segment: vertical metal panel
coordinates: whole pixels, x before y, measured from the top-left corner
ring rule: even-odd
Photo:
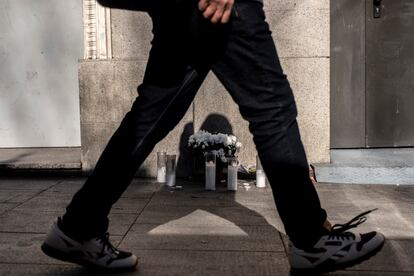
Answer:
[[[83,44],[82,33],[82,0],[67,1],[55,0],[0,0],[0,147],[61,147],[80,146],[79,90],[78,79],[78,59],[82,57]]]
[[[331,148],[348,148],[361,147],[365,146],[365,36],[365,0],[331,0],[331,110]]]
[[[366,124],[367,138],[366,142],[368,147],[381,147],[414,146],[414,29],[414,0],[382,0],[381,18],[374,19],[373,10],[373,0],[366,0],[367,16],[366,26],[367,30],[366,59]]]

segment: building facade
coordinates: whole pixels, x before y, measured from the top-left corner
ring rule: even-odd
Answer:
[[[88,173],[94,166],[97,159],[104,146],[137,95],[136,88],[142,80],[152,36],[150,19],[145,13],[107,9],[98,5],[95,0],[83,0],[81,5],[83,18],[83,44],[84,56],[78,62],[79,94],[79,120],[80,144],[75,140],[68,144],[61,143],[61,146],[81,146],[82,158],[82,169]],[[330,9],[329,0],[303,0],[299,1],[281,0],[264,0],[268,24],[270,24],[283,67],[293,88],[299,111],[299,123],[304,144],[310,162],[319,163],[329,162],[330,135],[329,81],[330,71]],[[162,141],[157,146],[140,169],[140,175],[147,176],[155,175],[155,151],[166,151],[183,155],[187,154],[184,146],[189,133],[207,127],[207,130],[230,132],[238,137],[243,144],[239,160],[244,164],[255,163],[256,152],[247,123],[240,115],[237,106],[213,74],[210,74],[184,118],[174,130]],[[181,170],[181,175],[185,175],[190,164],[185,164]],[[211,121],[223,123],[211,125]],[[56,143],[51,146],[58,147],[60,143]]]
[[[136,88],[142,78],[150,46],[151,36],[151,21],[145,13],[116,10],[109,11],[95,4],[95,0],[83,0],[87,3],[85,13],[86,46],[85,59],[80,62],[81,127],[82,143],[82,164],[85,170],[92,169],[101,150],[136,96]],[[266,12],[283,66],[293,88],[299,109],[299,122],[303,140],[310,162],[329,162],[329,2],[324,0],[300,1],[277,0],[279,1],[265,1]],[[205,82],[188,112],[180,123],[155,149],[143,165],[141,173],[145,175],[155,175],[155,151],[165,151],[185,154],[184,146],[189,132],[207,127],[207,130],[231,132],[239,138],[244,145],[239,158],[243,164],[255,163],[256,152],[247,123],[239,114],[237,106],[212,73]],[[208,122],[213,118],[221,122],[221,128]]]

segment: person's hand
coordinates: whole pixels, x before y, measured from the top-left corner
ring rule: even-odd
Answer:
[[[232,9],[234,4],[234,0],[199,0],[199,4],[198,5],[199,9],[202,13],[205,18],[210,20],[213,24],[221,23],[224,24],[228,22],[230,18]]]

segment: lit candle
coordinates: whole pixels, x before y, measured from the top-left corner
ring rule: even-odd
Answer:
[[[216,157],[214,153],[207,153],[206,155],[205,174],[205,185],[206,190],[215,190],[216,172],[216,162],[215,164],[216,158],[215,160]]]
[[[160,183],[165,183],[166,181],[166,152],[157,152],[157,182]]]
[[[167,186],[171,187],[175,186],[176,182],[176,155],[167,155],[167,170],[166,174]]]
[[[266,185],[266,176],[263,170],[261,169],[262,170],[257,170],[256,173],[256,186],[259,188],[264,188]]]
[[[258,155],[256,158],[256,186],[259,188],[264,188],[266,185],[266,176],[261,164],[259,157]]]
[[[171,187],[175,186],[176,182],[176,174],[174,173],[169,173],[171,174],[167,174],[167,186]]]
[[[216,170],[216,165],[213,163],[207,163],[206,166],[206,190],[215,190],[215,186]]]
[[[158,168],[157,177],[157,182],[161,183],[165,183],[166,181],[166,167],[164,166]]]
[[[238,163],[236,158],[229,158],[227,172],[227,189],[231,191],[236,191],[237,189],[237,179],[238,167]]]

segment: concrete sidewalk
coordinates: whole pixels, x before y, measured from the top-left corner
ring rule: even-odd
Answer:
[[[277,215],[270,189],[257,189],[252,182],[239,181],[239,190],[235,193],[227,192],[224,187],[214,192],[205,192],[202,184],[179,180],[182,190],[171,190],[147,179],[136,179],[112,210],[110,230],[112,242],[124,249],[132,251],[140,257],[139,270],[121,275],[289,275],[289,266],[286,255],[286,238]],[[0,183],[0,275],[102,275],[77,266],[53,260],[42,254],[40,246],[53,220],[60,215],[76,190],[80,188],[84,178],[1,178]],[[352,185],[327,184],[319,183],[318,188],[321,199],[333,222],[344,223],[364,210],[380,208],[370,215],[368,221],[359,227],[360,231],[373,229],[382,231],[388,239],[383,249],[378,255],[366,262],[344,271],[339,271],[328,275],[414,275],[414,190],[414,186]]]

